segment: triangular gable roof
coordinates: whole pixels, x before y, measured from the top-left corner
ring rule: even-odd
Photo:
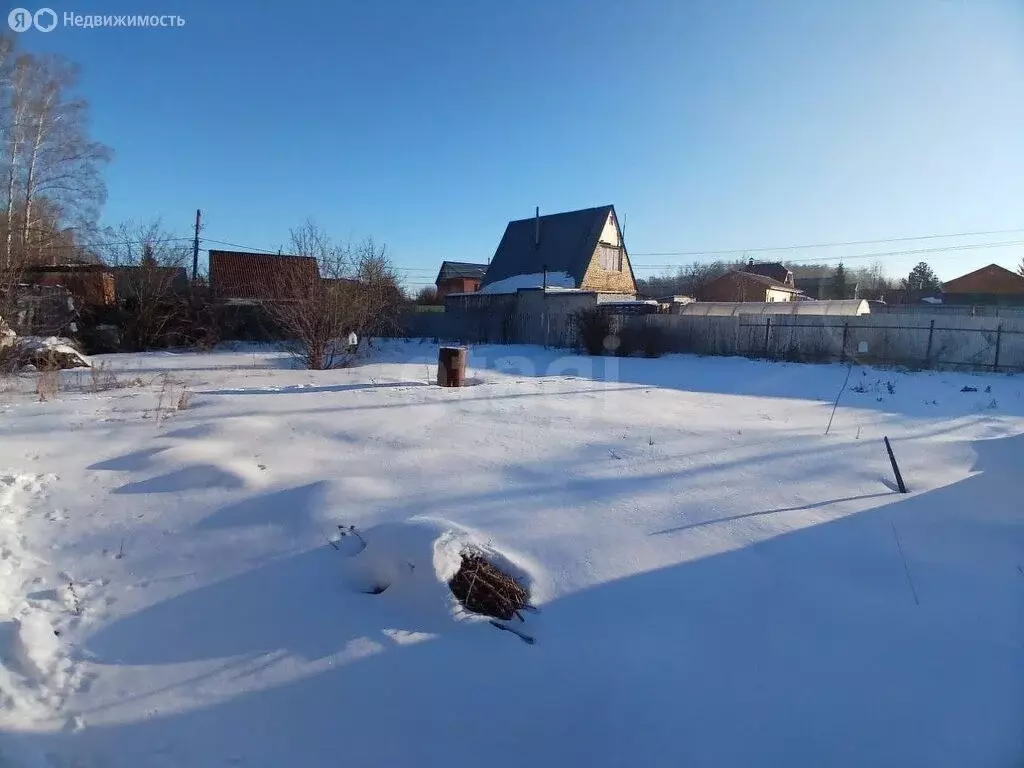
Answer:
[[[542,273],[546,267],[549,273],[564,272],[575,280],[575,288],[582,284],[602,231],[610,213],[614,213],[614,205],[605,206],[540,216],[539,246],[535,245],[536,217],[509,222],[486,273],[482,287],[517,275]]]
[[[759,283],[767,288],[771,288],[796,294],[801,293],[802,291],[773,278],[764,275],[753,273],[743,270],[738,270],[725,274],[723,277],[733,276],[751,282]]]
[[[993,263],[947,282],[943,284],[943,292],[947,293],[1002,294],[1024,294],[1024,277],[999,265]]]
[[[744,267],[744,271],[753,274],[765,276],[784,283],[788,277],[794,273],[780,262],[753,262]]]
[[[482,280],[488,268],[488,264],[484,264],[448,261],[443,261],[435,282],[453,278],[474,278]]]

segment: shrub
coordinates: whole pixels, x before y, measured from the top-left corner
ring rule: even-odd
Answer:
[[[667,336],[662,328],[651,325],[644,325],[639,327],[629,326],[624,327],[618,334],[618,345],[614,354],[623,357],[628,357],[638,353],[649,358],[659,357],[667,351]]]
[[[668,340],[667,335],[663,328],[653,325],[646,325],[639,331],[639,347],[645,357],[652,358],[660,357],[668,351]]]
[[[574,320],[580,345],[590,355],[603,355],[607,352],[606,342],[612,334],[612,317],[597,307],[581,310],[574,315]]]

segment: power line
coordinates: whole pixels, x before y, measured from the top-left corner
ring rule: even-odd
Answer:
[[[939,234],[878,239],[809,244],[763,247],[756,247],[722,250],[655,252],[634,253],[633,256],[700,256],[723,255],[742,255],[758,252],[775,252],[816,248],[822,248],[902,242],[922,240],[995,235],[1022,233],[1024,229],[1011,229]]]
[[[131,245],[160,244],[181,241],[191,241],[193,237],[176,237],[166,238],[163,237],[150,240],[136,240],[114,241],[99,243],[85,243],[63,244],[58,243],[48,244],[38,244],[32,246],[42,249],[65,249],[82,250]]]
[[[267,249],[254,247],[231,242],[202,237],[201,240],[205,242],[245,249],[246,251],[253,252],[264,253],[272,255],[276,255],[280,252],[279,249]],[[208,251],[211,249],[205,249]]]
[[[270,255],[278,255],[279,251],[275,250],[254,247],[226,241],[209,238],[200,238],[205,242],[245,249],[250,252],[263,253]],[[423,268],[394,266],[394,270],[411,273],[416,272],[424,273],[424,277],[428,274],[432,274],[437,270],[432,267],[428,268],[424,267]],[[212,249],[204,249],[208,252]]]

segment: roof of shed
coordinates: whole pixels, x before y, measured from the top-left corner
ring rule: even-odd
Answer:
[[[211,250],[209,254],[210,284],[212,290],[219,298],[265,301],[278,301],[299,298],[298,294],[313,288],[319,282],[319,267],[314,257]]]
[[[679,307],[677,314],[693,316],[781,315],[804,315],[857,316],[871,313],[868,302],[861,300],[840,300],[820,301],[808,300],[804,301],[759,302],[692,302]]]
[[[788,292],[793,293],[800,293],[800,290],[767,276],[752,273],[741,270],[738,270],[733,272],[727,273],[718,279],[733,277],[760,284],[766,287]]]
[[[786,277],[792,273],[785,265],[780,262],[752,262],[743,268],[746,273],[765,276],[779,281],[784,283]]]
[[[990,264],[949,281],[943,284],[943,292],[947,294],[992,294],[1015,295],[1024,294],[1024,277],[997,264]]]
[[[592,258],[602,231],[610,213],[614,212],[614,205],[603,205],[598,207],[547,215],[539,217],[539,243],[536,242],[537,219],[533,217],[509,222],[486,273],[483,286],[515,276],[541,273],[545,271],[566,273],[574,279],[576,288],[581,285]]]
[[[488,268],[487,264],[470,263],[451,261],[443,261],[439,272],[435,282],[440,282],[444,280],[456,278],[468,278],[483,279]]]

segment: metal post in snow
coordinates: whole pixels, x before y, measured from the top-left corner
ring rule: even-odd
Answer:
[[[931,365],[931,353],[932,349],[935,324],[935,320],[933,318],[930,322],[929,331],[925,361],[927,367]]]
[[[196,214],[194,232],[193,255],[193,259],[192,278],[194,284],[197,280],[198,260],[200,239],[201,221],[201,210],[197,209]]]
[[[887,435],[884,440],[889,458],[891,463],[898,486],[899,492],[905,494],[907,490],[900,471],[897,464],[890,442]]]
[[[765,328],[764,349],[764,356],[767,360],[768,356],[769,343],[771,324],[771,318],[772,317],[768,316]]]
[[[845,362],[846,360],[846,353],[848,334],[848,323],[844,322],[843,329],[842,341],[841,360]]]
[[[1000,323],[997,327],[997,334],[993,367],[993,371],[998,371],[999,367],[1000,352],[1001,346],[1002,324]]]

